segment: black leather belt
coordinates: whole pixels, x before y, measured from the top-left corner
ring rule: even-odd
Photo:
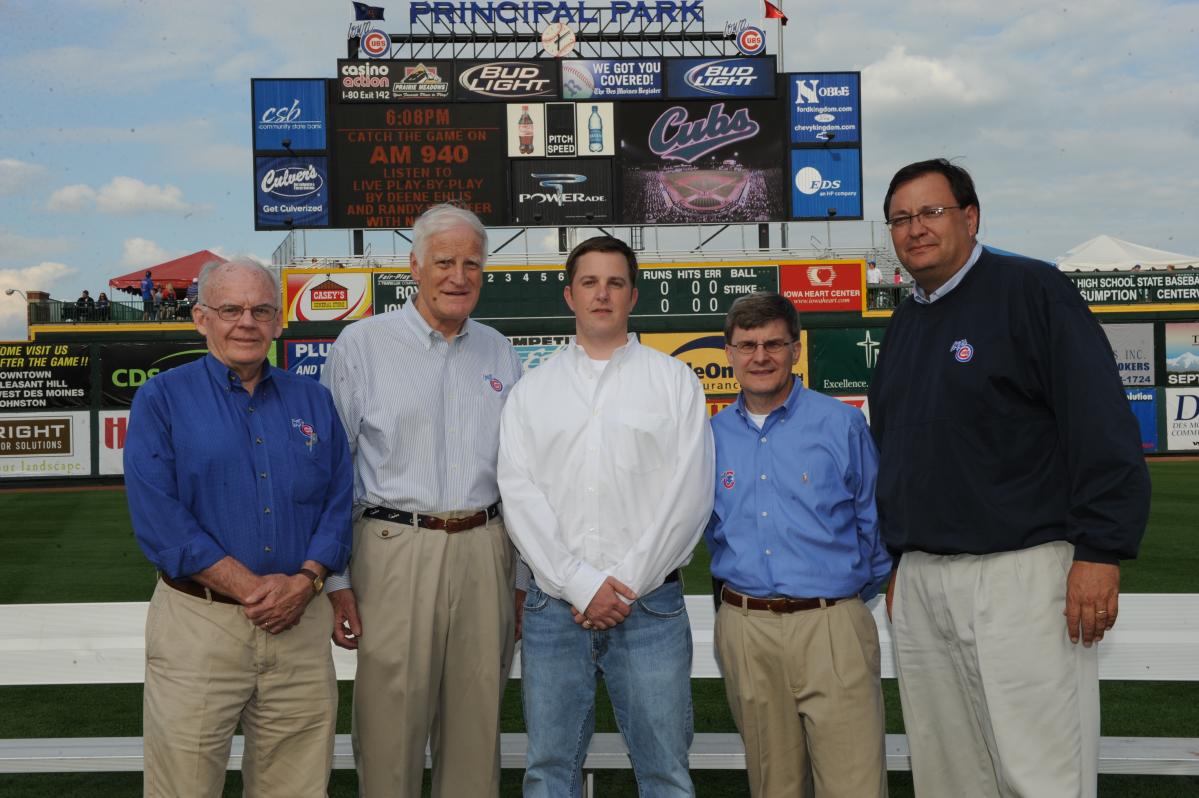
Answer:
[[[434,516],[383,507],[370,507],[365,510],[363,517],[386,521],[403,525],[412,525],[415,517],[416,525],[423,528],[451,533],[465,531],[485,524],[499,515],[499,502],[466,517],[445,519]]]

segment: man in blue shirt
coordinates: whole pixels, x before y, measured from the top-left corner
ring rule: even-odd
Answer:
[[[151,271],[147,270],[140,284],[140,290],[143,303],[143,320],[151,320],[154,309],[154,286]]]
[[[805,388],[792,372],[800,353],[798,313],[780,294],[761,292],[736,300],[725,322],[726,354],[742,389],[739,399],[712,419],[716,448],[715,508],[705,534],[714,578],[723,583],[715,626],[715,644],[725,681],[727,698],[744,743],[752,796],[806,796],[858,798],[887,795],[878,631],[865,603],[887,579],[892,562],[880,540],[874,499],[877,453],[860,410]]]
[[[146,795],[217,795],[221,791],[232,738],[239,720],[245,733],[244,781],[247,796],[325,796],[331,763],[338,695],[328,637],[333,615],[329,602],[312,599],[322,591],[324,574],[344,568],[350,551],[352,475],[348,446],[329,392],[316,382],[270,366],[267,353],[280,330],[278,285],[272,273],[255,263],[237,260],[205,267],[192,320],[209,345],[209,356],[153,377],[135,396],[125,451],[126,486],[136,539],[161,576],[147,616],[144,709]]]

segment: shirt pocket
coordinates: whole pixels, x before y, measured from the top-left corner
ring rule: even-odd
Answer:
[[[307,441],[293,441],[288,443],[289,463],[292,472],[286,476],[291,483],[294,502],[303,505],[317,505],[323,503],[332,478],[331,468],[326,456],[325,445],[319,441],[310,445]]]
[[[661,470],[673,463],[674,435],[672,418],[664,414],[633,410],[622,410],[609,420],[608,429],[615,456],[615,466],[629,472],[643,474]]]

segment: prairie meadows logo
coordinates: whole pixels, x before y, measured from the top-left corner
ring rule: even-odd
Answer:
[[[950,349],[957,361],[961,363],[966,363],[971,361],[974,355],[974,349],[967,339],[961,339],[953,343]]]
[[[503,391],[504,385],[500,379],[490,374],[485,374],[484,378],[493,390],[498,393]]]
[[[314,446],[318,441],[318,436],[313,426],[309,423],[299,418],[292,418],[291,423],[292,427],[298,430],[301,434],[307,438],[306,445],[310,447]]]
[[[735,472],[732,470],[726,470],[721,474],[720,481],[723,487],[727,489],[732,489],[735,485]]]

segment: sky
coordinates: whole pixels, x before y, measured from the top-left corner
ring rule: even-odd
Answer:
[[[974,174],[982,211],[981,241],[1048,261],[1100,233],[1191,256],[1199,251],[1199,2],[1075,0],[1046,3],[961,0],[867,0],[826,6],[784,0],[784,69],[791,71],[861,71],[865,219],[882,219],[881,201],[891,175],[903,164],[936,156],[954,159]],[[45,290],[58,299],[74,299],[85,287],[95,296],[112,277],[202,249],[269,260],[284,234],[254,231],[250,88],[251,77],[333,77],[353,14],[350,0],[207,0],[203,2],[76,0],[60,3],[0,0],[0,340],[24,339],[24,300],[1,289]],[[767,30],[768,52],[778,52],[778,25],[764,22],[760,0],[708,0],[703,4],[709,30],[742,18]],[[855,244],[871,226],[841,222],[792,225],[791,241],[804,248]],[[347,232],[308,234],[309,255],[343,256],[350,250]],[[408,2],[373,0],[385,9],[388,32],[406,30]],[[371,244],[390,249],[393,236]]]

